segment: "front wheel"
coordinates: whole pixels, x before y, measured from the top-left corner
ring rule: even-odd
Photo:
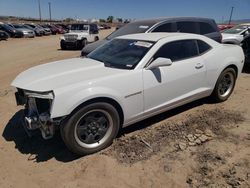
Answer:
[[[107,103],[99,102],[85,106],[77,111],[71,115],[65,124],[61,125],[61,135],[67,147],[74,153],[81,155],[85,155],[97,152],[109,146],[117,135],[119,130],[120,124],[119,115],[116,109],[111,105]]]
[[[229,98],[233,91],[235,86],[236,80],[236,71],[232,68],[226,68],[221,74],[218,79],[213,92],[211,96],[216,102],[221,102],[225,101]]]

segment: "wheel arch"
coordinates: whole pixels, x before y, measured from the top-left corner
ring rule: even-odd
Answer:
[[[228,68],[231,68],[235,70],[236,74],[236,79],[238,76],[238,67],[236,65],[232,64],[229,65],[225,68],[224,68],[222,72]]]
[[[119,115],[120,122],[120,126],[122,126],[124,122],[124,113],[122,108],[120,104],[115,100],[111,98],[107,97],[98,97],[90,99],[89,99],[86,101],[85,101],[77,106],[70,114],[70,115],[73,114],[84,106],[94,103],[100,102],[104,102],[109,104],[113,106],[117,111]]]

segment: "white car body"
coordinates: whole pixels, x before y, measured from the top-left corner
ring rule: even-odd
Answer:
[[[248,29],[247,27],[246,29],[245,29],[238,33],[234,34],[228,33],[223,33],[222,31],[222,43],[233,44],[235,44],[240,45],[243,40],[244,40],[244,36],[248,35],[249,34],[250,34],[249,32],[247,35]],[[240,25],[239,26],[243,25],[241,26],[244,26],[249,27],[250,29],[250,24],[242,24]]]
[[[239,34],[232,34],[222,33],[222,43],[227,43],[240,45],[240,44],[243,40],[244,39],[243,35]]]
[[[98,98],[105,98],[116,102],[122,108],[123,118],[122,126],[126,126],[162,112],[190,102],[211,95],[215,86],[217,80],[222,71],[229,66],[233,66],[237,71],[237,75],[241,73],[244,63],[244,55],[242,50],[239,46],[226,44],[220,44],[204,36],[191,34],[175,33],[144,33],[117,37],[120,39],[131,39],[156,42],[152,47],[140,61],[134,69],[130,70],[109,67],[105,67],[103,63],[89,58],[74,58],[41,65],[31,68],[19,74],[12,83],[12,86],[33,93],[35,97],[53,98],[52,106],[50,110],[50,118],[53,119],[67,116],[80,105],[90,100]],[[171,66],[160,67],[155,70],[148,70],[146,65],[159,48],[165,44],[174,41],[188,39],[201,40],[213,47],[208,52],[195,57],[174,62]],[[49,95],[43,94],[49,92],[54,94]]]

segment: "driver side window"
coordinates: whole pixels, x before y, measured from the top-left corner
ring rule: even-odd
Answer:
[[[177,61],[194,57],[199,55],[198,51],[197,44],[196,40],[179,40],[181,41],[176,41],[168,43],[162,46],[156,53],[153,58],[154,59],[161,57],[171,59],[172,63],[173,62]]]

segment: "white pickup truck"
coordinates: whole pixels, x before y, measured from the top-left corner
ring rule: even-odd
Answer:
[[[67,48],[72,48],[81,49],[86,46],[86,44],[100,40],[99,39],[99,32],[97,24],[89,24],[81,23],[83,24],[78,23],[76,24],[72,24],[70,27],[69,33],[64,34],[61,38],[60,45],[62,50],[69,49]]]
[[[144,33],[118,37],[110,41],[93,51],[86,58],[76,58],[40,65],[23,72],[12,82],[12,86],[17,87],[16,98],[17,104],[25,106],[24,115],[24,127],[29,130],[40,129],[45,139],[52,137],[56,128],[60,129],[63,140],[70,150],[81,155],[96,152],[110,145],[121,128],[165,111],[204,97],[210,96],[216,101],[221,102],[227,100],[233,91],[238,76],[241,72],[244,64],[244,54],[242,49],[239,45],[222,44],[201,35],[178,33]]]

